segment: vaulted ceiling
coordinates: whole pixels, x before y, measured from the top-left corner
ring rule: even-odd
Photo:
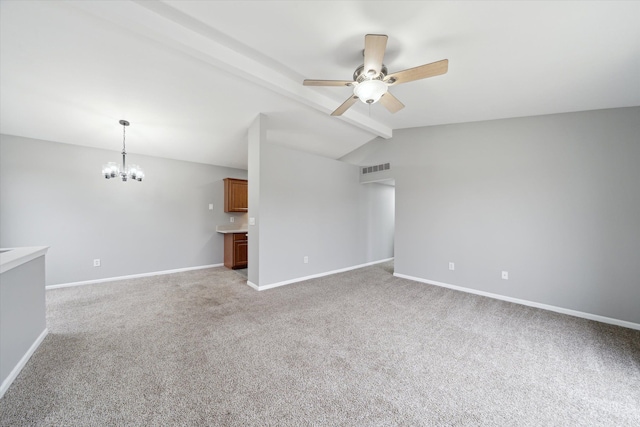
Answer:
[[[116,150],[120,150],[122,131],[118,119],[131,121],[127,134],[128,152],[234,167],[247,168],[246,131],[258,113],[269,116],[268,141],[336,159],[377,137],[389,138],[394,129],[565,112],[640,105],[640,2],[572,2],[264,1],[0,1],[0,133]],[[352,93],[347,87],[323,88],[301,86],[304,78],[348,80],[362,60],[365,33],[389,35],[385,63],[390,73],[446,58],[450,61],[448,74],[393,87],[390,91],[407,106],[393,116],[379,104],[358,103],[339,119],[328,115]]]

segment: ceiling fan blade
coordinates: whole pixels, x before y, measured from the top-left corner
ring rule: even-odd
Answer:
[[[394,95],[387,91],[380,99],[380,103],[391,113],[395,113],[404,108],[404,104],[397,99]]]
[[[389,85],[394,85],[444,74],[448,71],[448,59],[444,59],[436,62],[416,67],[390,74],[389,74],[385,80]]]
[[[346,100],[343,104],[339,106],[336,110],[331,113],[331,116],[339,116],[341,115],[347,110],[357,101],[358,97],[354,95],[351,96],[351,97]]]
[[[369,75],[376,76],[381,72],[388,36],[384,35],[369,34],[365,36],[364,63],[364,73]],[[369,73],[370,69],[375,71],[373,73]]]
[[[303,85],[308,86],[352,86],[354,82],[353,81],[331,80],[314,80],[306,79],[303,81]]]

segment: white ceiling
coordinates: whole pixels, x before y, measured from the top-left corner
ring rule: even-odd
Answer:
[[[246,132],[249,125],[260,112],[269,117],[269,141],[337,159],[377,136],[390,137],[393,129],[565,112],[640,105],[640,2],[492,2],[344,1],[340,2],[290,1],[75,1],[1,1],[0,6],[0,133],[120,150],[122,130],[117,121],[124,118],[132,122],[126,133],[128,152],[227,166],[247,168]],[[327,115],[350,95],[350,89],[303,87],[303,78],[348,80],[362,60],[364,37],[368,32],[389,35],[385,65],[392,72],[447,58],[450,71],[445,75],[392,87],[392,91],[407,107],[393,116],[380,105],[357,104],[340,119]]]

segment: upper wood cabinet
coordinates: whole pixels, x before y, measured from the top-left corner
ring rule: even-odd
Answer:
[[[247,180],[231,178],[224,178],[224,212],[248,212],[248,182]]]

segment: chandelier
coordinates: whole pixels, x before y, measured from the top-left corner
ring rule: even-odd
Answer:
[[[130,125],[129,121],[123,120],[118,121],[123,127],[123,138],[122,161],[122,166],[121,170],[115,162],[109,162],[103,166],[102,171],[103,175],[107,179],[115,178],[119,176],[124,182],[130,179],[136,181],[142,181],[145,175],[139,165],[133,164],[126,166],[126,161],[125,136],[126,127]]]

